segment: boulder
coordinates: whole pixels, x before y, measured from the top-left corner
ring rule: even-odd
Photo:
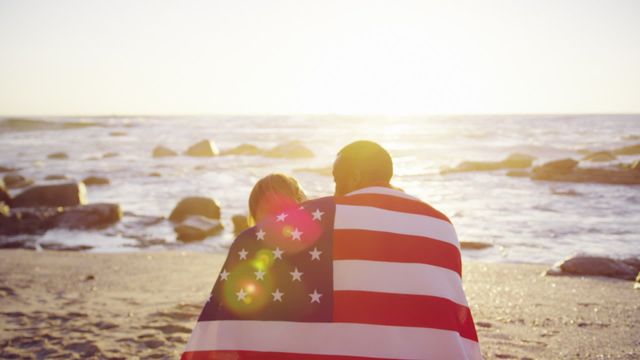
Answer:
[[[52,159],[68,159],[68,155],[66,153],[62,152],[58,152],[56,153],[52,153],[47,156],[47,158]]]
[[[287,143],[279,144],[264,154],[269,157],[280,158],[310,158],[314,157],[313,152],[305,146],[302,142],[298,141],[292,141]]]
[[[506,169],[525,169],[531,166],[536,157],[524,154],[515,153],[510,155],[502,161],[494,162],[464,161],[454,168],[446,168],[441,171],[441,174],[462,172],[481,171],[490,171]]]
[[[51,174],[53,175],[48,175],[43,179],[46,180],[66,180],[70,179],[65,175],[59,174]]]
[[[0,172],[13,172],[17,170],[16,168],[8,167],[4,166],[0,166]]]
[[[102,155],[102,158],[110,158],[119,156],[120,155],[116,152],[107,152]]]
[[[112,131],[114,132],[110,132],[109,135],[115,137],[125,136],[129,135],[125,132],[121,131]]]
[[[233,215],[231,219],[234,227],[234,235],[237,235],[236,236],[248,228],[249,228],[248,220],[246,215],[240,214],[235,214],[237,215]]]
[[[23,188],[29,186],[33,184],[33,180],[25,178],[21,175],[14,173],[8,173],[3,178],[6,188],[11,189]]]
[[[208,140],[203,140],[187,148],[186,155],[194,157],[210,157],[214,156],[219,155],[219,151],[216,146],[212,141]]]
[[[107,203],[98,203],[66,208],[55,217],[55,227],[70,229],[100,229],[111,225],[119,221],[122,217],[122,210],[119,204]]]
[[[148,174],[148,176],[153,177],[160,177],[162,176],[161,173],[157,172],[152,172]]]
[[[640,172],[633,168],[612,167],[602,168],[577,168],[578,161],[570,159],[553,161],[533,169],[531,179],[538,180],[568,182],[591,183],[614,184],[629,185],[640,184]]]
[[[153,157],[171,157],[179,155],[174,151],[166,147],[162,146],[158,146],[153,149],[153,154],[152,152]]]
[[[510,177],[529,177],[530,175],[530,173],[528,171],[524,170],[511,170],[507,172],[506,175]]]
[[[46,185],[33,186],[23,191],[14,197],[11,201],[12,207],[37,207],[42,206],[47,207],[74,206],[86,203],[86,189],[83,183],[66,183],[62,184]]]
[[[562,160],[557,160],[546,163],[541,166],[534,168],[534,172],[539,171],[544,172],[566,173],[570,172],[578,166],[578,161],[571,159],[560,159]]]
[[[188,197],[183,199],[178,203],[169,216],[169,220],[173,222],[180,222],[192,215],[198,215],[213,219],[219,220],[221,214],[220,205],[216,200],[204,197]]]
[[[110,184],[110,180],[106,178],[102,177],[92,176],[88,176],[90,177],[86,177],[82,182],[86,185],[89,186],[104,185],[108,185]]]
[[[209,236],[215,235],[221,232],[224,228],[220,221],[197,215],[189,216],[179,223],[174,226],[174,229],[177,234],[178,240],[187,242],[201,240]]]
[[[584,157],[583,158],[582,160],[590,161],[595,162],[606,162],[616,160],[617,158],[615,155],[610,152],[604,151],[600,152],[591,153]]]
[[[4,187],[4,183],[0,180],[0,203],[4,203],[5,205],[10,206],[12,205],[12,199],[10,195],[6,190]]]
[[[493,245],[489,243],[470,241],[461,241],[460,244],[461,249],[472,250],[480,250],[488,248],[493,246]]]
[[[222,151],[220,155],[259,155],[263,153],[263,150],[260,149],[254,145],[248,144],[242,144],[234,148]]]
[[[8,216],[0,216],[0,235],[9,235],[40,234],[55,227],[55,218],[59,212],[63,211],[63,207],[38,207],[36,208],[16,208],[10,209]]]
[[[616,149],[611,152],[615,155],[635,155],[640,154],[640,144],[636,144],[636,145],[627,146],[617,149]]]
[[[567,259],[556,264],[546,272],[546,275],[574,275],[597,276],[603,276],[617,278],[627,280],[634,280],[638,274],[638,270],[623,261],[606,257],[582,255],[578,255]]]

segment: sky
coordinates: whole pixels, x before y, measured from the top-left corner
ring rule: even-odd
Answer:
[[[368,114],[401,115],[491,113],[640,113],[640,0],[489,0],[481,1],[271,0],[196,1],[134,0],[0,0],[0,115],[103,115],[278,114]]]

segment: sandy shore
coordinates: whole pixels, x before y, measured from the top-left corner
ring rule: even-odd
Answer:
[[[224,260],[222,255],[175,252],[112,254],[2,250],[0,257],[0,358],[177,358],[183,349],[195,320]],[[602,278],[556,277],[541,277],[540,273],[547,267],[541,265],[465,262],[463,273],[466,291],[478,328],[483,353],[487,359],[591,359],[636,359],[640,357],[640,290],[634,290],[632,282]]]

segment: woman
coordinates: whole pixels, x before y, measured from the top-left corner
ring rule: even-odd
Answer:
[[[273,215],[285,210],[293,207],[297,208],[296,205],[307,200],[306,194],[295,178],[279,173],[275,173],[266,176],[261,179],[254,185],[249,198],[249,210],[250,214],[249,221],[250,225],[254,225],[260,222],[266,215]]]

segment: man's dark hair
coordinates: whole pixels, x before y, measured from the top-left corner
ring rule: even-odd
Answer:
[[[393,164],[390,154],[380,145],[372,141],[360,140],[347,145],[338,152],[340,159],[341,165],[347,169],[358,170],[361,174],[362,180],[368,182],[380,182],[389,183],[393,175]]]

